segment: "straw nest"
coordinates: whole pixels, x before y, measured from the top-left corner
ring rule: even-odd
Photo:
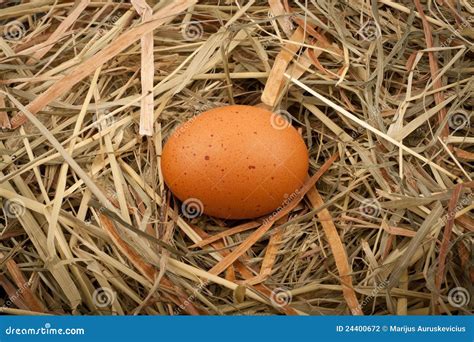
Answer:
[[[472,214],[473,107],[473,4],[471,0],[287,1],[123,1],[6,1],[0,3],[0,134],[1,264],[2,312],[10,314],[144,314],[151,315],[202,314],[234,315],[241,314],[333,315],[352,314],[467,314],[472,312],[471,296],[474,277],[472,246],[474,226]],[[311,153],[309,179],[298,194],[271,216],[249,221],[221,221],[205,215],[188,215],[164,185],[159,165],[163,143],[177,126],[205,109],[230,103],[259,105],[286,113],[303,136]]]

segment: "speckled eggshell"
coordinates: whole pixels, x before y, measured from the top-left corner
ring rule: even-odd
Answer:
[[[162,155],[161,166],[165,182],[174,195],[182,201],[200,201],[204,213],[215,217],[227,219],[241,219],[254,218],[270,213],[282,205],[284,201],[303,185],[308,171],[308,153],[305,143],[294,127],[290,125],[281,125],[282,118],[275,120],[275,114],[258,107],[238,105],[233,105],[211,109],[195,117],[178,127],[165,144]]]

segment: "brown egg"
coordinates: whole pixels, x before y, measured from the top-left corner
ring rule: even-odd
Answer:
[[[261,108],[241,105],[231,105],[210,110],[195,117],[178,127],[165,144],[162,155],[161,164],[165,182],[176,197],[183,201],[185,212],[187,204],[189,208],[188,216],[197,216],[201,211],[211,216],[227,219],[239,219],[254,218],[270,213],[279,207],[303,185],[308,171],[308,153],[305,143],[296,130],[281,116]]]

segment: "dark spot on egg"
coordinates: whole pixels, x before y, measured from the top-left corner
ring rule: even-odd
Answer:
[[[256,167],[252,165],[249,165],[248,168],[251,169],[256,169]]]
[[[206,155],[204,158],[206,160],[210,160],[210,157]]]

